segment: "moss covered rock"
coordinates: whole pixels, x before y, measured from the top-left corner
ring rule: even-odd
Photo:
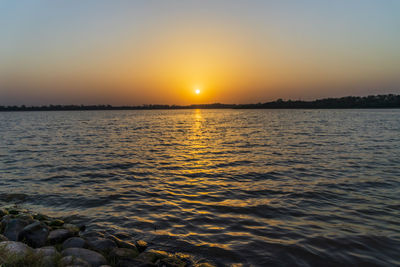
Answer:
[[[57,219],[52,221],[51,221],[49,225],[49,226],[54,227],[59,227],[64,225],[64,221]]]
[[[164,251],[156,250],[149,250],[151,251],[141,253],[136,259],[136,260],[141,261],[145,263],[156,263],[158,260],[163,259],[169,256],[170,254]]]
[[[41,221],[49,220],[50,218],[47,216],[43,214],[37,213],[39,214],[34,214],[33,217],[35,219]]]

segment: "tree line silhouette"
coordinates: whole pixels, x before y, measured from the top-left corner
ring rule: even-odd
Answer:
[[[158,105],[124,106],[98,105],[54,105],[32,106],[27,106],[23,105],[19,106],[0,106],[0,111],[57,111],[80,110],[143,110],[166,109],[251,109],[340,109],[363,108],[400,108],[400,95],[388,94],[384,95],[371,95],[363,97],[351,96],[336,98],[327,98],[310,101],[294,100],[284,100],[280,99],[271,102],[252,104],[220,104],[222,103],[190,105],[183,106],[175,105]]]

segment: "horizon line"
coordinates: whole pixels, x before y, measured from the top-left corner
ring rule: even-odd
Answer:
[[[181,105],[157,104],[127,105],[119,105],[115,106],[108,104],[94,104],[90,105],[76,104],[67,104],[63,105],[59,104],[52,104],[33,106],[19,105],[7,105],[9,106],[0,105],[0,111],[35,111],[66,110],[135,110],[158,109],[252,109],[250,108],[259,109],[308,109],[347,108],[400,108],[400,95],[392,94],[383,94],[378,95],[358,96],[348,96],[335,98],[331,97],[312,100],[284,100],[280,97],[274,101],[242,104],[228,104],[220,103],[198,104]]]

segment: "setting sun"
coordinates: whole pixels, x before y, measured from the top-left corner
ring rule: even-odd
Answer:
[[[201,92],[200,89],[195,89],[195,93],[198,94],[202,93]]]

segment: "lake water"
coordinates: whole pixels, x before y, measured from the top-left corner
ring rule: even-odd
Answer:
[[[0,112],[0,204],[15,203],[56,216],[74,216],[94,229],[129,233],[133,239],[145,239],[155,248],[171,251],[179,251],[210,259],[220,266],[240,263],[246,266],[285,266],[374,265],[387,266],[400,265],[400,110],[169,110],[165,111],[81,111],[59,112]]]

